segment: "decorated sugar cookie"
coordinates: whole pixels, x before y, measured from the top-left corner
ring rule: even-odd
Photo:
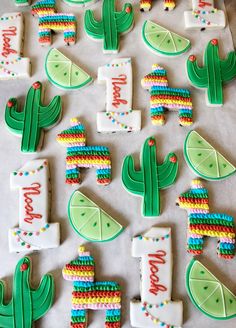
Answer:
[[[11,300],[6,304],[4,300],[5,285],[3,281],[0,281],[1,300],[0,309],[0,326],[6,328],[33,328],[35,322],[41,318],[49,311],[52,306],[54,298],[54,281],[52,276],[48,274],[43,276],[39,286],[36,290],[30,287],[31,263],[30,258],[24,257],[17,263],[13,280],[13,288]]]
[[[226,24],[226,20],[224,11],[222,10],[218,10],[214,5],[215,0],[192,0],[192,11],[186,11],[184,12],[185,24],[186,29],[202,29],[200,30],[210,29],[214,30],[215,29],[220,29],[224,28]]]
[[[183,306],[182,301],[171,301],[172,287],[172,265],[173,261],[172,256],[171,228],[166,228],[152,227],[149,231],[144,234],[133,238],[132,243],[132,256],[134,257],[141,258],[141,269],[140,276],[141,284],[140,288],[141,292],[141,300],[133,299],[130,304],[130,318],[132,327],[146,328],[167,327],[181,327],[183,322]]]
[[[30,59],[22,56],[23,41],[24,27],[24,21],[23,14],[19,12],[13,13],[6,13],[0,17],[0,80],[5,80],[19,78],[29,78],[31,73],[31,66]]]
[[[151,9],[153,0],[140,0],[140,11],[144,12],[145,11],[149,11]],[[164,10],[168,11],[169,10],[173,10],[175,8],[176,4],[175,5],[175,0],[163,0],[163,4]]]
[[[102,17],[100,21],[97,21],[94,17],[93,10],[87,10],[85,14],[84,23],[85,30],[88,35],[92,38],[96,40],[103,40],[103,49],[104,53],[117,53],[119,50],[119,43],[120,35],[128,32],[132,29],[134,21],[134,14],[132,6],[130,3],[126,3],[123,7],[122,11],[115,11],[115,0],[103,0]]]
[[[224,102],[223,97],[223,85],[226,83],[231,81],[236,78],[236,52],[234,51],[229,52],[226,59],[221,60],[219,56],[219,48],[217,39],[214,39],[209,42],[205,51],[204,58],[204,65],[201,67],[198,65],[196,57],[193,55],[190,56],[187,61],[187,69],[188,77],[190,81],[195,87],[207,89],[207,105],[215,107],[218,106],[222,106]]]
[[[108,147],[100,146],[86,146],[86,142],[85,129],[83,125],[79,122],[77,118],[71,118],[71,127],[68,129],[61,132],[57,137],[57,141],[61,144],[67,146],[66,167],[66,184],[77,184],[81,183],[80,174],[80,168],[87,168],[96,167],[96,173],[97,183],[100,185],[108,185],[111,181],[111,159],[110,152]]]
[[[48,161],[44,159],[37,159],[26,163],[21,169],[12,173],[10,177],[10,184],[12,189],[19,189],[19,227],[13,228],[9,230],[9,244],[10,252],[17,252],[38,250],[58,247],[60,243],[60,230],[59,223],[48,223],[48,217],[50,213],[49,203],[50,178]]]
[[[68,214],[71,225],[77,234],[90,241],[95,242],[102,242],[109,241],[114,239],[123,231],[123,227],[114,219],[107,213],[103,210],[95,203],[79,191],[75,191],[72,195],[69,201],[68,208]]]
[[[22,136],[21,147],[21,152],[35,152],[40,150],[42,145],[43,139],[44,129],[48,129],[52,127],[58,123],[61,117],[62,108],[61,105],[61,97],[59,96],[54,97],[50,104],[47,106],[43,106],[41,102],[42,100],[42,84],[39,82],[35,82],[30,88],[26,97],[25,103],[23,111],[19,111],[18,106],[17,100],[14,98],[10,98],[6,105],[5,116],[5,121],[7,126],[12,133],[18,135]]]
[[[50,45],[52,42],[52,32],[63,32],[64,36],[64,41],[66,45],[71,45],[75,44],[76,38],[76,19],[74,14],[56,13],[56,0],[38,0],[34,6],[33,4],[31,12],[33,16],[38,16],[39,24],[39,43],[42,45]]]
[[[99,112],[97,115],[97,128],[98,132],[126,132],[139,131],[141,128],[141,111],[132,109],[132,92],[133,94],[132,85],[133,84],[132,77],[132,73],[131,58],[119,58],[111,61],[111,63],[98,68],[98,83],[105,83],[107,88],[106,99],[106,112]]]
[[[155,63],[152,67],[152,72],[146,75],[141,81],[142,87],[150,92],[150,107],[151,120],[153,125],[164,125],[165,121],[165,114],[166,110],[175,111],[179,111],[179,124],[182,126],[190,126],[192,123],[192,101],[190,91],[187,89],[171,88],[168,84],[167,73],[165,69]]]
[[[143,25],[142,33],[142,37],[145,44],[152,52],[156,53],[161,56],[177,56],[182,54],[188,51],[191,46],[191,42],[187,39],[151,21],[147,20]]]
[[[236,172],[235,166],[231,163],[197,132],[193,130],[189,132],[185,140],[184,147],[184,156],[187,163],[196,175],[206,180],[221,180],[227,178]]]
[[[217,279],[215,275],[200,262],[194,259],[192,259],[187,268],[186,277],[186,286],[188,294],[193,304],[204,314],[209,317],[213,319],[221,320],[225,320],[230,319],[236,317],[236,296],[222,283]]]
[[[197,255],[201,254],[203,251],[203,246],[204,236],[214,237],[220,239],[217,248],[218,257],[225,259],[233,259],[235,252],[235,237],[234,218],[228,215],[219,213],[209,213],[209,209],[208,190],[203,185],[200,180],[193,180],[191,188],[186,192],[181,194],[177,200],[176,204],[182,208],[187,210],[188,214],[188,252]]]
[[[125,157],[122,169],[122,181],[124,186],[127,191],[136,195],[143,197],[142,214],[145,217],[155,217],[160,215],[160,190],[168,187],[175,183],[178,171],[178,161],[176,155],[173,153],[169,153],[162,164],[158,164],[156,153],[156,141],[152,136],[146,139],[141,152],[140,162],[141,170],[136,170],[134,166],[134,158],[130,155]]]
[[[121,324],[120,320],[121,314],[121,289],[118,283],[109,281],[101,282],[94,281],[95,279],[95,260],[85,248],[81,246],[79,249],[79,254],[78,258],[65,265],[62,272],[64,279],[73,283],[72,302],[71,319],[70,328],[75,327],[74,322],[78,328],[87,328],[88,320],[88,310],[105,310],[106,312],[105,327],[110,328],[120,328]]]
[[[31,1],[32,0],[15,0],[16,7],[17,6],[26,6],[30,5]]]
[[[90,6],[92,4],[100,0],[63,0],[65,3],[71,6],[84,7]]]
[[[70,90],[75,89],[80,89],[90,84],[93,80],[91,76],[75,64],[58,50],[54,48],[49,51],[49,52],[46,58],[45,64],[45,68],[46,74],[50,82],[56,86],[63,89]]]

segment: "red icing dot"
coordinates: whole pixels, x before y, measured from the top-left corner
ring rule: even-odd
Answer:
[[[125,11],[127,12],[125,13],[130,13],[131,11],[131,7],[127,7]]]
[[[214,45],[218,45],[218,40],[217,39],[213,39],[212,41],[211,39],[211,44]]]
[[[170,156],[170,162],[175,163],[177,162],[177,160],[176,156],[172,156],[171,158]]]
[[[192,55],[190,56],[189,57],[189,61],[194,62],[196,59],[197,58],[193,55]]]
[[[7,104],[7,105],[9,108],[13,107],[14,104],[13,101],[9,100]]]
[[[33,82],[33,87],[35,90],[40,88],[41,85],[40,82],[35,82],[34,84]]]
[[[29,249],[31,246],[28,244],[26,247]]]
[[[28,268],[28,264],[24,263],[23,263],[20,268],[20,271],[26,271]]]
[[[148,146],[153,146],[155,144],[155,140],[153,139],[149,139],[148,144],[150,145]]]

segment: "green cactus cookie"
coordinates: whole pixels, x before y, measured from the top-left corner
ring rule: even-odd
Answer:
[[[15,5],[18,6],[26,6],[30,5],[31,1],[32,0],[15,0]]]
[[[144,217],[155,217],[160,215],[160,197],[159,190],[164,189],[172,185],[176,180],[178,169],[178,163],[176,155],[173,153],[169,153],[162,164],[158,164],[156,154],[156,143],[154,138],[150,136],[145,142],[141,154],[141,168],[139,171],[135,170],[133,157],[129,155],[124,160],[122,171],[122,181],[125,188],[129,192],[143,197],[142,213]]]
[[[48,129],[56,124],[60,120],[61,116],[62,107],[61,106],[61,97],[59,96],[54,97],[50,104],[48,106],[44,106],[41,104],[42,86],[41,82],[35,82],[29,90],[26,98],[25,105],[23,111],[19,112],[16,98],[11,98],[8,102],[6,106],[5,116],[5,120],[6,124],[12,133],[19,135],[22,135],[21,150],[23,152],[35,152],[41,148],[42,142],[43,133],[43,129]]]
[[[187,64],[187,71],[189,79],[193,85],[199,88],[203,88],[207,89],[207,94],[208,100],[207,102],[209,106],[222,106],[224,102],[223,99],[223,84],[232,81],[236,76],[236,52],[234,51],[230,52],[225,60],[221,60],[219,56],[219,48],[217,39],[214,39],[209,42],[205,51],[204,60],[204,67],[199,67],[195,56],[191,55],[188,59]]]
[[[0,281],[0,328],[32,328],[35,321],[43,317],[52,306],[54,295],[54,281],[52,276],[48,275],[44,275],[37,289],[32,289],[29,282],[30,276],[30,269],[31,263],[29,257],[24,257],[17,264],[13,281],[13,287],[12,298],[7,305],[3,303],[4,299],[4,285],[3,281]]]
[[[133,26],[134,18],[134,14],[133,9],[131,4],[127,3],[124,5],[122,11],[118,12],[115,11],[115,0],[104,0],[102,10],[102,18],[99,22],[94,18],[93,11],[87,10],[85,14],[84,25],[86,33],[91,37],[95,39],[103,39],[104,47],[103,45],[104,53],[117,53],[119,49],[119,38],[120,34],[129,32]]]

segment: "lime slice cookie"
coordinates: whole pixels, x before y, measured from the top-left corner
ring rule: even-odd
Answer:
[[[91,76],[76,65],[68,58],[62,54],[58,49],[52,48],[49,52],[46,58],[45,65],[45,69],[47,77],[51,83],[60,88],[65,89],[80,89],[85,86],[91,83],[93,80]]]
[[[123,231],[123,227],[114,219],[108,214],[100,208],[100,207],[79,191],[75,191],[72,195],[68,207],[68,214],[70,223],[75,231],[82,237],[90,241],[95,242],[100,242],[109,241],[114,239]]]
[[[145,43],[151,50],[160,55],[167,56],[177,56],[183,54],[191,48],[191,44],[189,40],[153,22],[148,20],[144,22],[142,33],[143,39]]]
[[[187,291],[192,302],[198,309],[206,315],[214,319],[222,320],[226,320],[231,318],[236,317],[236,296],[224,285],[202,264],[198,260],[193,259],[190,263],[187,269],[186,276],[186,285]]]
[[[199,176],[207,180],[220,180],[225,179],[231,175],[235,173],[236,169],[234,165],[233,165],[224,157],[210,144],[203,138],[200,134],[193,130],[189,132],[186,138],[184,146],[184,156],[187,163],[194,172]]]

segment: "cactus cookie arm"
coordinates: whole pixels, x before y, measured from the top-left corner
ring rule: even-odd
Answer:
[[[122,11],[118,12],[115,13],[117,28],[117,30],[119,33],[123,33],[128,32],[131,27],[132,27],[134,19],[134,15],[132,7],[129,3],[128,3],[124,5]]]
[[[4,328],[13,327],[13,311],[12,302],[9,302],[8,306],[3,304],[4,296],[4,285],[2,281],[0,281],[0,327]]]
[[[188,58],[187,65],[187,71],[189,79],[196,87],[203,88],[207,88],[208,84],[208,77],[207,68],[205,67],[199,67],[199,66],[196,59],[193,61],[189,59]]]
[[[222,81],[224,82],[228,82],[232,80],[232,79],[236,77],[236,52],[234,51],[233,51],[229,53],[226,59],[221,61],[221,69],[224,74],[222,74]]]
[[[96,21],[94,17],[93,11],[89,10],[87,10],[85,14],[84,23],[85,29],[88,34],[96,38],[103,39],[104,35],[103,25],[102,21]]]
[[[5,121],[10,130],[11,130],[15,133],[20,134],[22,134],[22,132],[24,124],[24,112],[20,112],[18,111],[18,107],[17,100],[14,98],[13,98],[9,100],[6,106],[5,115]]]
[[[48,275],[44,275],[41,281],[40,285],[37,290],[32,291],[33,314],[33,320],[35,321],[45,315],[47,311],[51,308],[54,298],[54,284],[52,276]]]
[[[159,189],[164,189],[172,185],[175,181],[177,176],[178,170],[178,161],[176,155],[173,153],[169,153],[166,157],[163,164],[159,165],[158,166],[158,171]]]
[[[142,172],[140,171],[136,171],[134,167],[134,161],[132,157],[133,156],[127,156],[124,161],[122,171],[122,181],[125,187],[129,192],[134,193],[139,195],[143,195],[144,191],[144,186]]]
[[[62,106],[61,105],[61,97],[59,96],[55,96],[49,105],[44,107],[45,106],[40,106],[39,113],[39,124],[40,128],[48,128],[55,124],[59,119],[61,115]]]

